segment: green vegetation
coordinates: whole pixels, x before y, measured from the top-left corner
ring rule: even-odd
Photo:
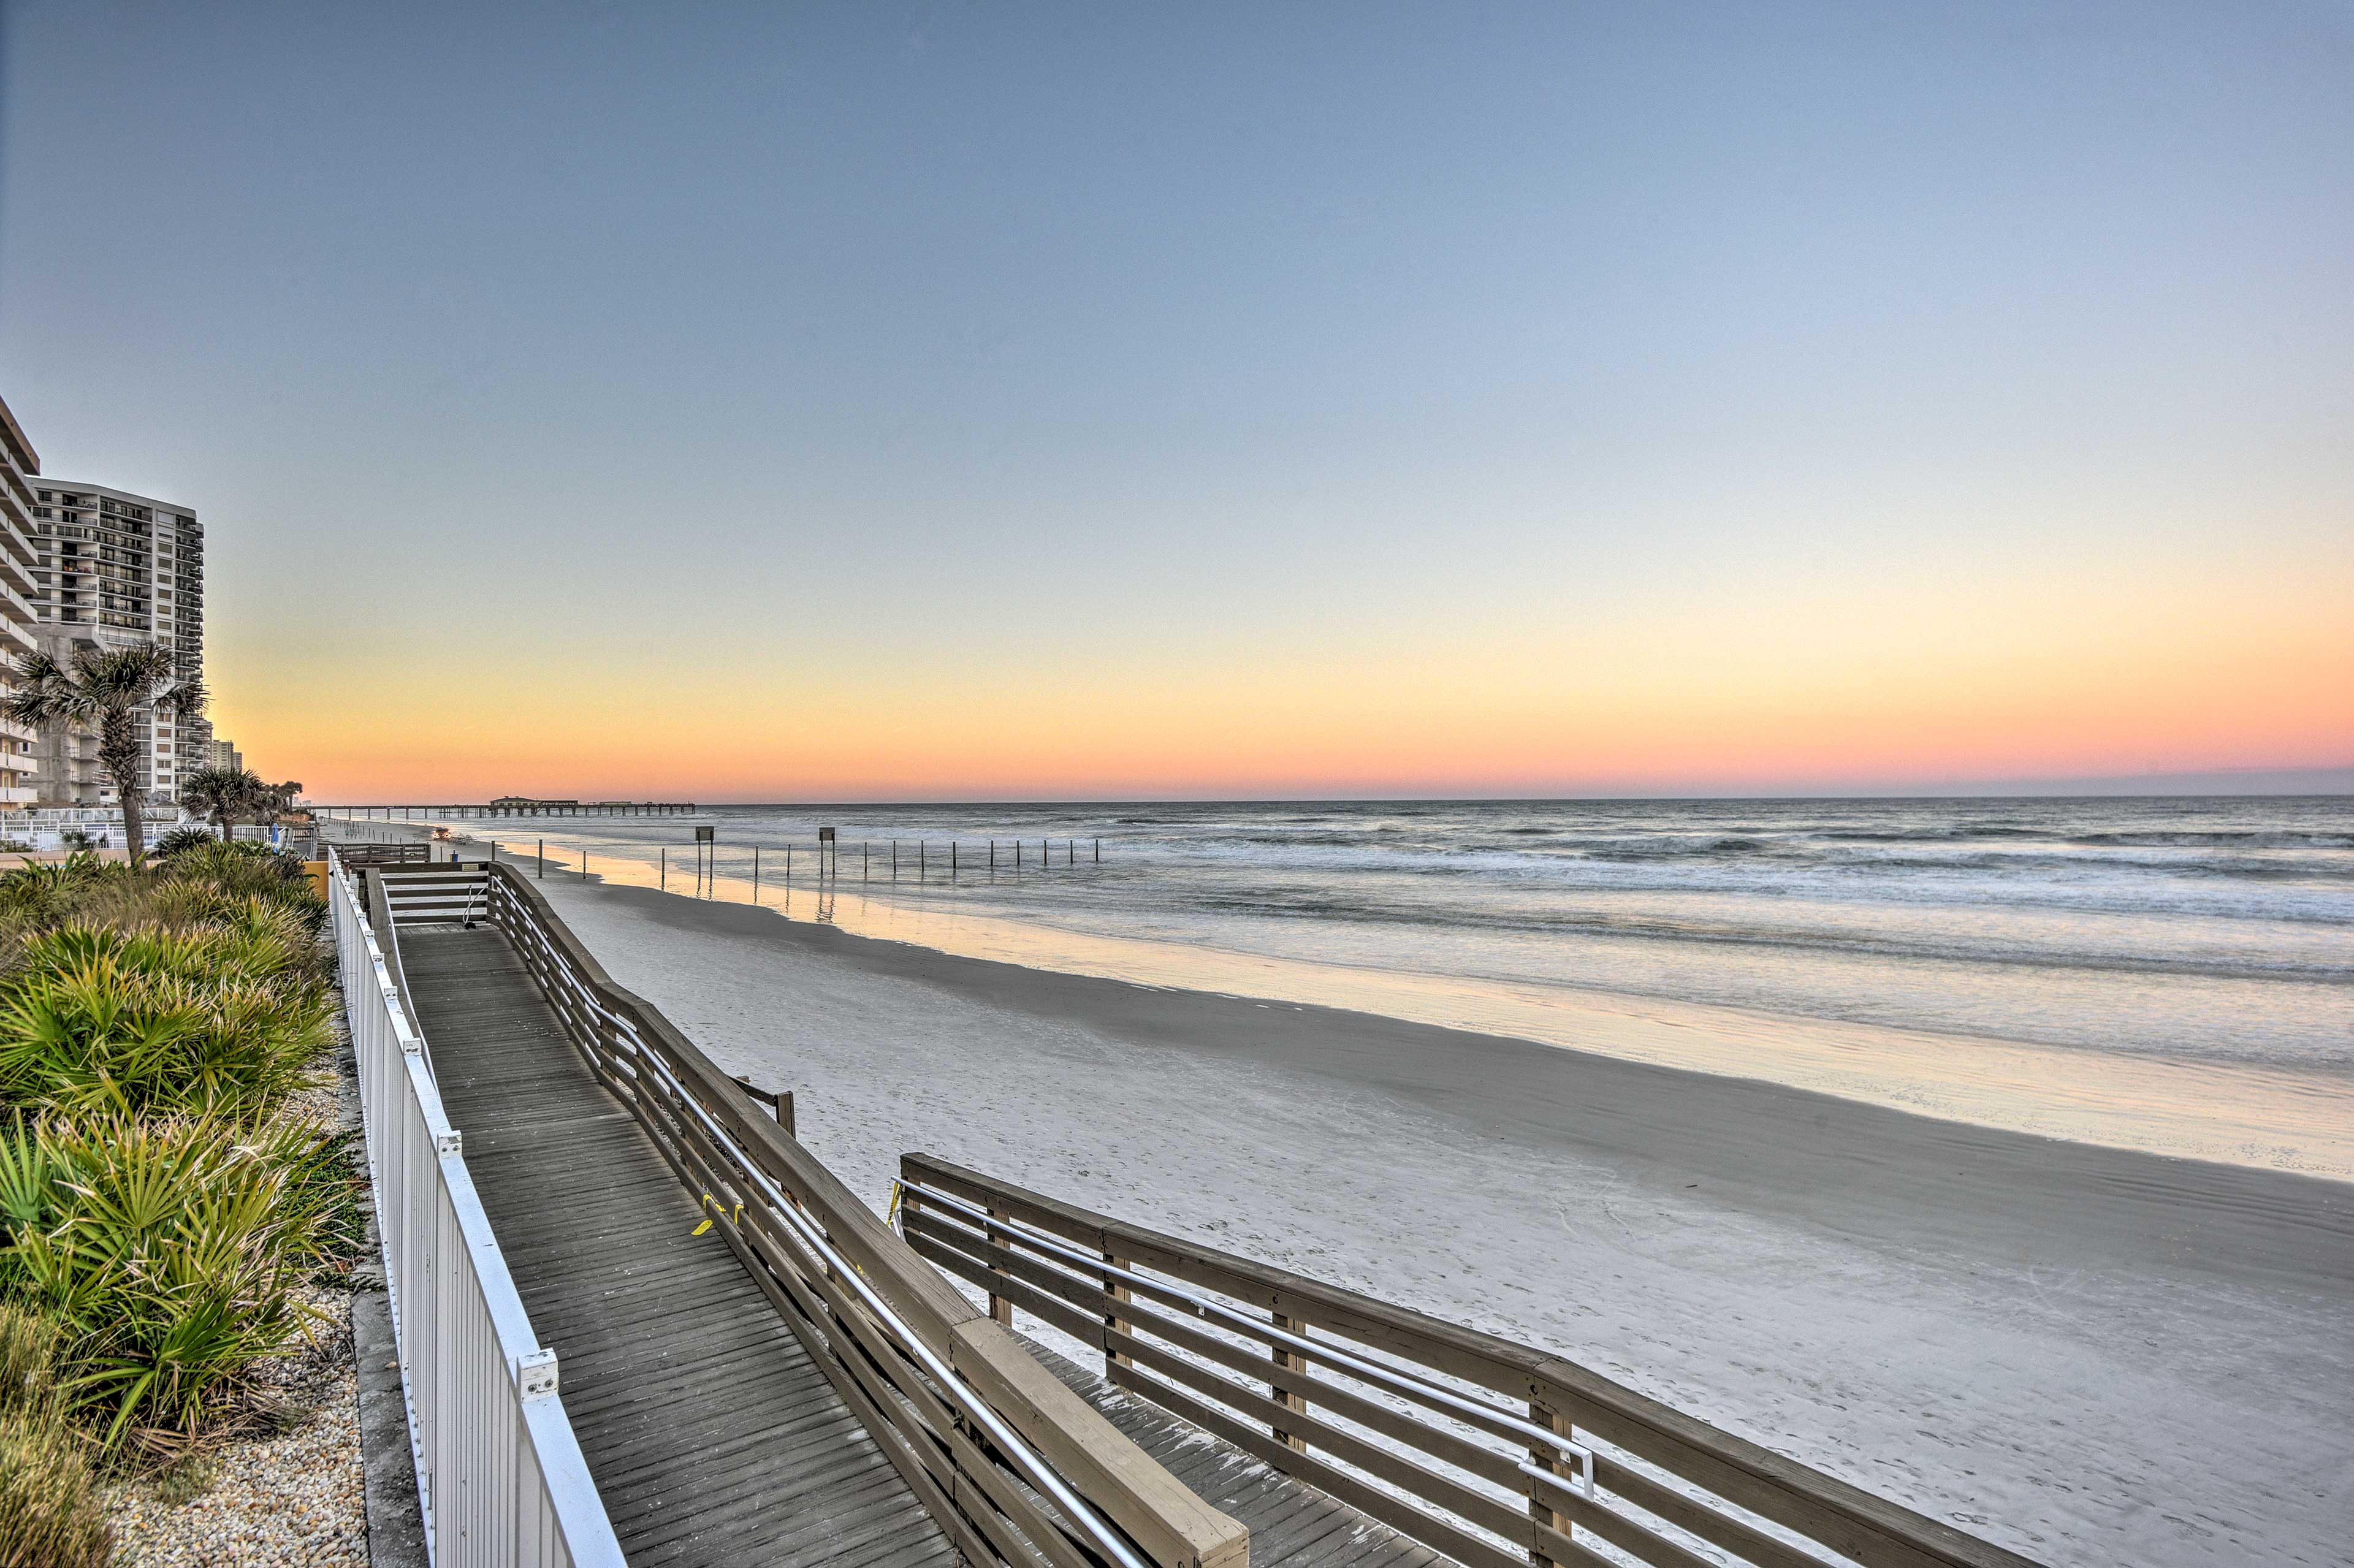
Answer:
[[[159,837],[154,852],[158,859],[166,859],[187,849],[215,841],[215,835],[204,829],[193,826],[185,826],[172,830]]]
[[[0,1565],[100,1563],[107,1549],[90,1489],[92,1465],[182,1462],[209,1441],[265,1427],[276,1414],[257,1390],[255,1371],[301,1344],[314,1321],[302,1289],[350,1266],[364,1241],[364,1217],[347,1137],[289,1103],[315,1076],[333,1039],[332,963],[320,938],[325,909],[297,863],[257,844],[222,842],[201,833],[161,848],[154,874],[83,855],[0,874]]]
[[[251,792],[260,787],[260,778],[249,770],[207,767],[182,779],[179,796],[184,809],[201,815],[219,828],[217,837],[224,841],[230,839],[230,826],[243,810]],[[180,830],[169,837],[177,838],[195,830]],[[159,841],[158,854],[164,853],[164,842]]]
[[[179,790],[183,805],[204,815],[218,831],[217,836],[223,841],[230,840],[232,824],[248,817],[258,826],[267,826],[290,809],[304,787],[298,780],[270,785],[250,770],[207,768],[184,778]],[[157,853],[165,853],[165,844],[187,842],[196,830],[182,829],[158,842]]]
[[[9,1568],[95,1568],[108,1560],[111,1544],[93,1483],[90,1440],[70,1424],[54,1378],[64,1333],[57,1319],[0,1303],[0,1564]]]

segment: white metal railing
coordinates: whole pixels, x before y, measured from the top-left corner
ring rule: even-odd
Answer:
[[[447,1120],[419,1034],[412,1030],[349,874],[330,853],[330,896],[339,965],[359,1080],[366,1147],[429,1552],[436,1568],[521,1564],[528,1568],[623,1568],[621,1552],[560,1400],[555,1351],[539,1347],[462,1158],[461,1135]]]

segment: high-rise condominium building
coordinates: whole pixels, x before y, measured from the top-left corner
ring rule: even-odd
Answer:
[[[109,650],[154,641],[179,655],[183,677],[201,675],[203,661],[203,530],[191,509],[94,484],[44,481],[36,487],[33,514],[38,641],[62,662],[85,646]],[[173,801],[180,776],[207,765],[211,736],[208,723],[178,719],[167,711],[141,715],[142,787],[152,803]],[[95,737],[52,726],[40,738],[39,797],[46,805],[114,804],[112,783],[97,758]]]
[[[35,650],[38,622],[35,502],[31,481],[38,472],[38,458],[5,401],[0,401],[0,692],[16,685],[14,668],[18,656]],[[32,729],[0,720],[0,822],[28,807],[38,797],[35,783],[37,735]]]

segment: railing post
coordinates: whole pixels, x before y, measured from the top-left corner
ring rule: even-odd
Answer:
[[[1000,1296],[993,1291],[988,1297],[990,1317],[1001,1326],[1011,1329],[1013,1322],[1013,1305],[1010,1299]],[[1002,1222],[1011,1220],[1010,1212],[993,1205],[988,1210],[991,1218]],[[992,1234],[988,1240],[992,1252],[1002,1247],[1011,1246]],[[1009,1271],[993,1260],[990,1266],[992,1274],[1005,1276]]]
[[[1306,1395],[1286,1392],[1279,1384],[1270,1383],[1270,1390],[1274,1402],[1286,1409],[1304,1413],[1307,1407]],[[1278,1345],[1270,1351],[1273,1363],[1278,1369],[1306,1371],[1306,1359]],[[1271,1431],[1275,1439],[1296,1451],[1304,1452],[1308,1446],[1305,1438],[1288,1432],[1280,1425],[1272,1425]],[[1305,1336],[1305,1326],[1278,1310],[1271,1315],[1274,1329]]]
[[[1533,1521],[1569,1535],[1573,1521],[1557,1512],[1547,1499],[1537,1493],[1537,1483],[1531,1478],[1524,1483],[1529,1495],[1528,1512]],[[1569,1437],[1571,1432],[1571,1421],[1537,1400],[1531,1400],[1528,1415],[1532,1423]],[[1565,1477],[1573,1475],[1563,1455],[1556,1451],[1532,1446],[1528,1451],[1529,1463]],[[1529,1553],[1532,1568],[1555,1568],[1555,1560],[1533,1544]]]
[[[1129,1333],[1129,1324],[1117,1312],[1116,1308],[1131,1300],[1132,1292],[1129,1287],[1115,1278],[1108,1278],[1106,1284],[1107,1303],[1103,1320],[1108,1335],[1112,1332]],[[1106,1352],[1106,1367],[1108,1378],[1113,1368],[1132,1366],[1131,1357],[1110,1347],[1108,1338]],[[1114,1269],[1129,1267],[1127,1260],[1107,1249],[1103,1253],[1104,1261]]]

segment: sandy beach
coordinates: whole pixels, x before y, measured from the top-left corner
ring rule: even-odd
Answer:
[[[941,954],[738,906],[552,875],[543,885],[620,982],[645,994],[726,1065],[798,1094],[802,1138],[879,1208],[902,1150],[919,1150],[1565,1353],[1735,1431],[2052,1563],[2344,1563],[2354,1520],[2354,1185],[2137,1153],[1940,1121],[1760,1082],[1701,1075],[1348,1012],[1139,986]]]

